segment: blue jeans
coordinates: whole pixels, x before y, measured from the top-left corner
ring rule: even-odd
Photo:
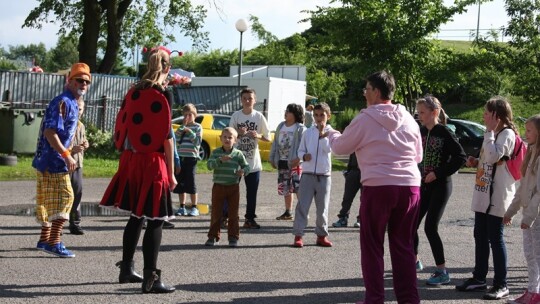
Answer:
[[[490,245],[493,253],[494,274],[493,285],[507,286],[507,254],[503,234],[504,226],[502,222],[503,218],[479,212],[475,212],[475,224],[474,228],[475,248],[475,265],[473,273],[474,278],[481,281],[485,281],[489,267]]]
[[[247,202],[245,218],[247,220],[253,220],[257,217],[256,215],[257,195],[260,177],[260,171],[252,172],[245,176],[244,175],[246,190],[246,204]]]

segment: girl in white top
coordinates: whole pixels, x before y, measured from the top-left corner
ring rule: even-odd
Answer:
[[[528,150],[521,167],[522,178],[517,192],[503,219],[504,225],[510,225],[513,217],[521,208],[522,212],[521,228],[523,231],[523,250],[527,262],[528,276],[528,287],[522,295],[516,299],[509,301],[509,303],[540,303],[540,224],[537,220],[539,215],[540,199],[540,163],[538,160],[540,149],[540,115],[535,115],[527,120],[525,125],[526,131],[525,135],[528,146]]]
[[[490,246],[493,259],[494,278],[492,287],[484,294],[483,298],[493,300],[507,297],[509,293],[507,286],[507,255],[503,232],[504,232],[503,217],[515,194],[515,181],[507,167],[505,159],[513,153],[515,144],[516,131],[512,119],[512,110],[508,101],[504,97],[496,96],[486,102],[483,116],[486,128],[484,139],[479,158],[469,156],[466,165],[477,169],[471,208],[475,215],[474,229],[475,255],[473,277],[456,286],[457,291],[464,291],[487,290],[487,284],[486,279],[489,269]]]

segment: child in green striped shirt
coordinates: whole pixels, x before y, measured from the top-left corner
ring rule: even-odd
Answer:
[[[221,220],[224,200],[228,202],[228,239],[230,247],[237,247],[239,236],[239,182],[241,177],[249,173],[249,165],[242,152],[234,147],[238,136],[237,132],[234,128],[228,127],[223,129],[220,138],[222,143],[222,147],[213,150],[208,160],[207,164],[208,170],[214,170],[213,179],[214,184],[212,190],[212,206],[210,228],[208,234],[208,239],[205,246],[213,246],[219,244],[220,236]]]

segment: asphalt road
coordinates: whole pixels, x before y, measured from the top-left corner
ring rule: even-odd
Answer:
[[[72,259],[57,258],[34,249],[39,236],[39,227],[32,216],[26,215],[34,204],[35,181],[0,182],[0,238],[2,245],[0,253],[0,303],[252,303],[273,304],[296,303],[353,303],[363,298],[364,287],[360,272],[358,230],[352,227],[346,228],[330,228],[330,239],[335,243],[333,248],[316,247],[313,229],[315,216],[313,205],[303,249],[293,248],[292,223],[274,220],[283,210],[283,199],[276,194],[276,173],[263,173],[258,198],[258,221],[263,228],[259,230],[241,230],[240,248],[232,249],[224,245],[212,249],[204,246],[209,223],[209,215],[177,218],[173,221],[177,228],[164,231],[158,266],[163,270],[163,281],[176,287],[177,291],[171,294],[153,295],[141,295],[139,284],[117,284],[118,269],[113,265],[121,259],[121,241],[126,216],[84,216],[82,225],[86,232],[84,236],[71,235],[66,229],[62,240],[77,256]],[[473,213],[469,210],[474,174],[459,174],[454,176],[454,191],[440,226],[440,231],[445,245],[447,261],[452,280],[450,285],[439,287],[429,287],[424,284],[434,270],[432,255],[425,236],[421,231],[420,256],[426,268],[418,274],[418,287],[423,303],[483,303],[482,293],[459,293],[454,290],[455,284],[471,275],[474,256],[474,246],[472,233]],[[527,270],[522,251],[522,236],[518,226],[505,229],[509,260],[509,288],[513,296],[522,292],[527,282]],[[108,183],[108,179],[86,179],[83,202],[88,210],[96,210],[93,206],[99,201]],[[340,206],[344,180],[339,172],[334,172],[330,213],[331,222],[335,221]],[[197,175],[201,204],[210,202],[211,175]],[[396,303],[392,288],[392,278],[388,251],[386,247],[385,264],[386,299],[390,303]],[[136,256],[136,269],[142,273],[142,252],[138,250]],[[245,212],[245,199],[242,193],[240,212]],[[357,197],[352,210],[359,210]]]

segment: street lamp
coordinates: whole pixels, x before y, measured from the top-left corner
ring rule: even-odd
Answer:
[[[243,32],[247,31],[248,27],[247,23],[244,19],[240,19],[236,21],[235,25],[236,29],[240,32],[240,42],[239,57],[238,78],[238,86],[241,86],[241,82],[242,62],[243,58],[242,49],[242,42]]]
[[[478,14],[477,21],[476,36],[476,40],[478,43],[479,39],[479,30],[480,18],[481,2],[480,0],[478,2]]]

